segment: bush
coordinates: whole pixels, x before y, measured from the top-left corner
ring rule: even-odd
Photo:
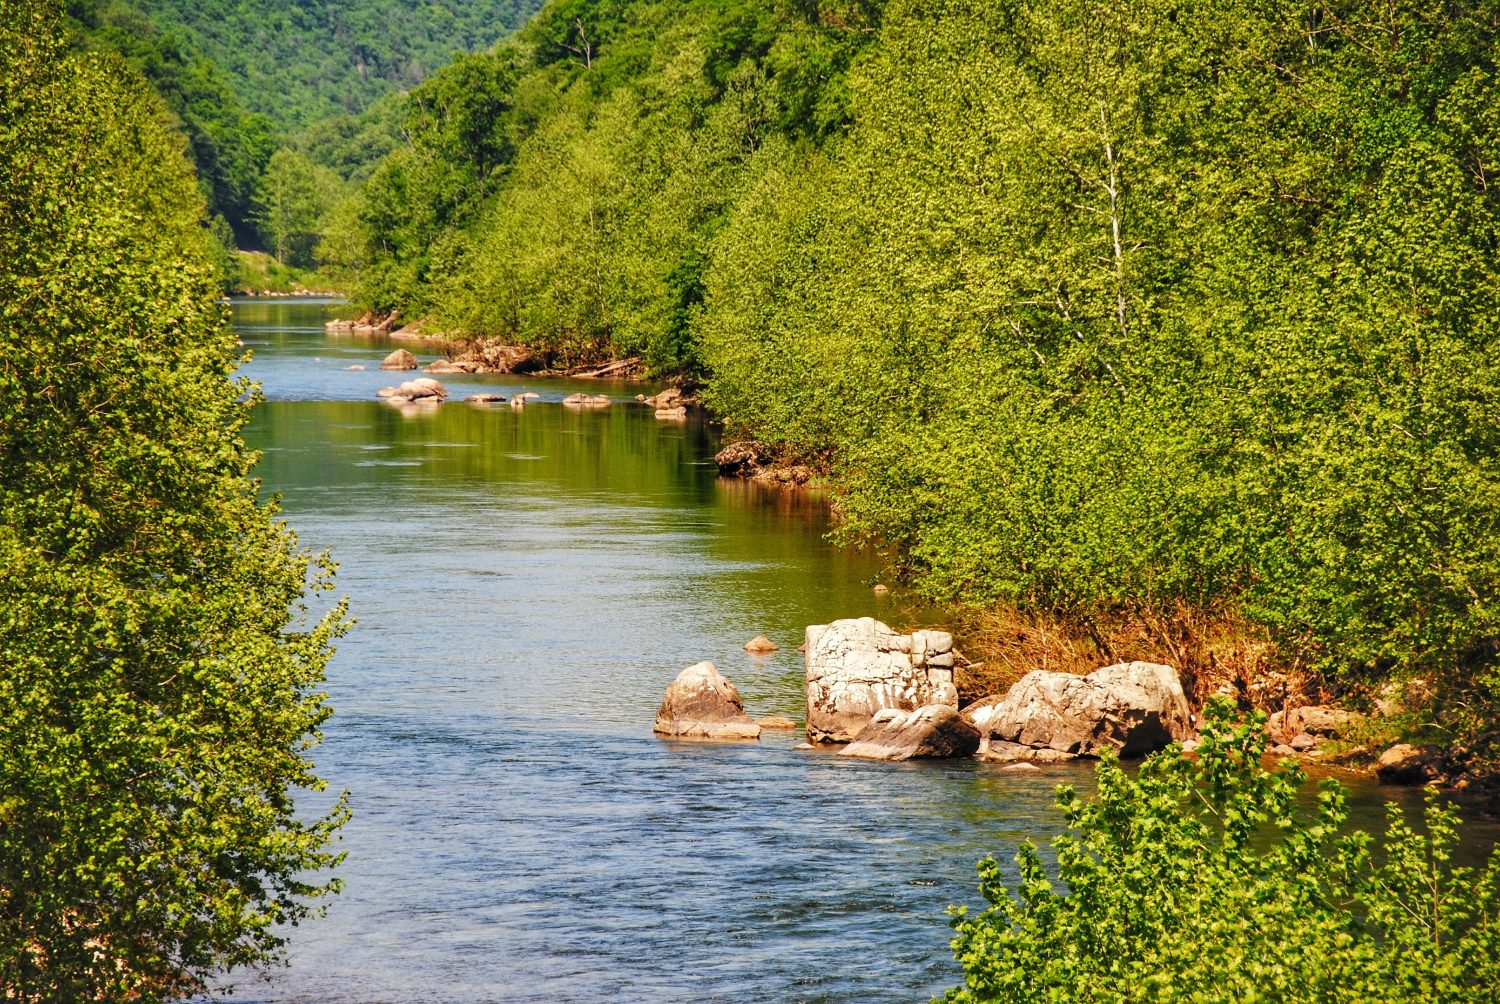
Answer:
[[[943,998],[952,1002],[1241,1002],[1380,1002],[1384,1004],[1493,1001],[1500,990],[1500,850],[1483,870],[1451,867],[1458,836],[1457,812],[1434,798],[1427,803],[1425,834],[1416,832],[1393,804],[1382,848],[1367,832],[1348,830],[1344,788],[1325,780],[1314,805],[1303,797],[1304,772],[1291,760],[1268,772],[1261,765],[1266,743],[1259,715],[1237,726],[1227,705],[1210,705],[1196,761],[1174,748],[1147,759],[1133,778],[1111,757],[1099,764],[1097,798],[1087,802],[1065,785],[1057,795],[1070,832],[1056,841],[1058,894],[1037,849],[1028,842],[1018,853],[1019,884],[1010,891],[993,856],[980,862],[981,891],[991,905],[978,915],[954,908],[955,954],[966,972],[965,982]]]

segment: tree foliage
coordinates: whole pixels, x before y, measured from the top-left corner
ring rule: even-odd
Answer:
[[[345,809],[312,820],[294,813],[293,792],[323,787],[307,755],[328,712],[317,686],[344,613],[313,617],[301,606],[306,588],[325,586],[330,565],[303,552],[248,477],[254,458],[238,436],[250,405],[232,374],[240,360],[218,303],[200,194],[166,107],[117,56],[71,53],[53,3],[10,2],[0,23],[0,564],[0,654],[7,669],[0,683],[0,986],[9,1000],[166,1000],[197,991],[211,973],[273,959],[281,942],[277,925],[302,919],[337,882],[304,876],[339,860],[328,848]]]
[[[1301,796],[1305,776],[1292,760],[1269,772],[1260,765],[1266,745],[1260,719],[1237,725],[1226,706],[1210,707],[1195,761],[1174,748],[1147,759],[1133,778],[1110,756],[1099,765],[1097,797],[1086,801],[1065,785],[1057,797],[1070,831],[1056,840],[1056,883],[1034,844],[1022,845],[1013,889],[993,857],[980,862],[981,891],[990,905],[978,915],[954,908],[954,949],[966,981],[943,998],[953,1002],[1067,1002],[1071,1004],[1270,1001],[1424,1004],[1491,1001],[1500,990],[1500,849],[1483,869],[1453,866],[1459,835],[1457,812],[1434,797],[1428,801],[1423,832],[1417,832],[1393,803],[1384,842],[1349,827],[1343,788],[1325,780],[1314,805]]]

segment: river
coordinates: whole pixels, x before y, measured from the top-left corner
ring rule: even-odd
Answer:
[[[290,966],[239,979],[236,999],[270,1002],[844,1002],[913,1004],[958,982],[944,910],[951,903],[976,903],[974,861],[990,852],[1007,860],[1023,837],[1046,840],[1061,823],[1050,802],[1056,783],[1090,786],[1091,769],[1065,766],[1021,777],[971,762],[876,764],[793,750],[799,734],[769,733],[755,744],[692,744],[656,740],[650,726],[664,688],[684,666],[709,658],[737,684],[751,713],[802,716],[801,640],[804,625],[863,614],[908,623],[901,595],[875,595],[876,561],[827,544],[828,514],[818,499],[720,480],[711,461],[717,433],[700,421],[660,422],[632,400],[640,386],[501,377],[443,377],[455,397],[440,407],[401,412],[373,395],[400,376],[377,370],[389,343],[323,332],[336,307],[306,300],[236,302],[235,328],[256,356],[246,370],[266,391],[246,436],[264,455],[257,471],[308,548],[332,550],[357,623],[328,668],[332,717],[315,756],[333,791],[349,790],[354,816],[343,832],[345,889],[323,917],[291,930]],[[542,394],[524,410],[461,403],[475,389]],[[577,389],[610,394],[618,403],[603,411],[572,412],[556,403]],[[1378,819],[1383,793],[1357,781],[1353,801],[1363,819]],[[748,656],[741,644],[762,632],[783,646],[772,656]]]

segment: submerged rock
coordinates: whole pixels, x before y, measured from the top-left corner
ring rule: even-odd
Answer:
[[[779,646],[764,635],[759,635],[745,643],[743,647],[745,651],[753,653],[767,653],[779,651]]]
[[[610,407],[611,401],[607,395],[590,395],[582,393],[575,393],[565,398],[562,402],[565,407],[586,408],[601,408]]]
[[[811,626],[807,628],[805,654],[808,737],[816,742],[851,742],[879,710],[913,711],[928,705],[945,705],[957,712],[957,692],[953,683],[952,637],[945,631],[920,630],[910,634],[898,634],[883,623],[867,617]]]
[[[772,731],[794,731],[799,728],[798,724],[792,719],[782,716],[771,715],[758,718],[757,722],[763,730]]]
[[[1006,741],[995,741],[985,736],[979,751],[981,758],[989,762],[1012,764],[1021,763],[1032,763],[1051,764],[1068,762],[1080,758],[1077,754],[1064,752],[1044,747],[1034,747]]]
[[[848,746],[839,752],[841,756],[894,761],[916,758],[944,758],[972,756],[980,744],[980,733],[961,718],[956,708],[945,704],[924,706],[909,712],[887,709],[877,712]]]
[[[750,740],[759,738],[762,727],[745,713],[739,693],[733,684],[719,672],[713,663],[705,661],[684,669],[667,689],[656,717],[653,731],[660,736],[681,738]]]
[[[476,403],[502,403],[506,401],[506,397],[502,395],[493,393],[477,393],[469,395],[465,398],[465,402]]]
[[[418,368],[418,361],[412,353],[402,347],[391,352],[382,362],[380,366],[381,370],[413,370]]]
[[[1085,676],[1036,670],[1024,676],[988,714],[991,745],[1002,742],[1078,755],[1094,755],[1111,748],[1123,756],[1143,755],[1194,736],[1190,709],[1176,669],[1141,661],[1106,667]]]

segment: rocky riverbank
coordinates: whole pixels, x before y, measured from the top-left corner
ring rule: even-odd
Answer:
[[[869,617],[807,627],[804,646],[807,748],[835,748],[840,756],[881,760],[974,757],[1016,770],[1098,756],[1107,750],[1126,758],[1143,756],[1176,743],[1189,753],[1196,747],[1197,717],[1180,672],[1171,665],[1141,661],[1113,664],[1085,674],[1034,669],[1002,692],[961,703],[954,673],[964,664],[948,631],[918,630],[905,634]],[[1269,756],[1375,774],[1385,783],[1432,785],[1487,794],[1493,790],[1494,776],[1477,777],[1452,770],[1452,761],[1436,750],[1396,743],[1377,751],[1356,741],[1373,733],[1368,716],[1330,706],[1304,705],[1275,712],[1265,722]],[[678,738],[757,739],[761,730],[745,711],[737,690],[710,662],[685,669],[668,690],[656,722],[657,734]],[[775,644],[762,636],[746,646],[753,651]]]

